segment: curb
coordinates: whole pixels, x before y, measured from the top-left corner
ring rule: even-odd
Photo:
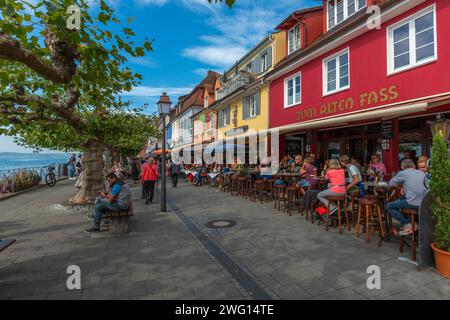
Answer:
[[[43,188],[48,186],[46,184],[42,184],[37,186],[36,186],[23,190],[6,195],[8,196],[0,197],[0,202],[3,201],[10,199],[25,193]],[[69,179],[67,178],[68,177],[58,180],[58,182],[63,181]]]

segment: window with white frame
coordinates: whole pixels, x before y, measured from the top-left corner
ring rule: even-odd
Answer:
[[[301,32],[300,34],[301,26],[299,25],[297,25],[290,30],[289,29],[288,38],[288,42],[289,54],[290,54],[297,50],[301,48]]]
[[[285,80],[285,108],[288,107],[301,103],[301,73],[299,73]]]
[[[206,109],[209,105],[209,97],[205,97],[204,100],[204,106]]]
[[[346,89],[350,87],[349,68],[349,50],[345,48],[345,50],[331,57],[324,60],[323,65],[324,90],[324,94],[328,94],[332,93]]]
[[[219,128],[226,127],[230,125],[230,108],[228,105],[227,107],[219,111],[218,116],[218,126]]]
[[[249,103],[249,117],[256,117],[257,113],[257,99],[256,94],[251,96],[250,96],[248,101]]]
[[[329,0],[327,3],[327,28],[328,30],[332,28],[350,17],[359,11],[366,7],[366,0]]]
[[[435,6],[433,5],[407,19],[388,28],[388,72],[393,73],[415,67],[437,59],[436,27]]]
[[[267,52],[261,55],[261,72],[263,72],[267,70],[268,68],[268,56]]]

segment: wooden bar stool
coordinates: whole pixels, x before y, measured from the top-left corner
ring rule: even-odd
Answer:
[[[400,252],[403,253],[404,246],[405,242],[405,238],[411,236],[411,240],[412,260],[416,262],[416,248],[417,244],[416,237],[416,222],[418,222],[418,210],[414,209],[401,209],[402,214],[406,216],[408,215],[411,216],[412,231],[411,235],[401,236],[400,243]]]
[[[266,190],[266,191],[270,196],[272,201],[273,200],[274,200],[275,193],[274,184],[275,179],[267,179],[266,181],[265,179],[266,185],[265,184]]]
[[[264,202],[265,194],[265,181],[263,180],[258,180],[256,181],[255,182],[255,199],[259,200],[262,204]]]
[[[365,227],[366,237],[366,241],[370,243],[370,233],[372,233],[372,237],[375,236],[375,228],[378,227],[380,234],[380,240],[379,244],[381,247],[381,243],[384,238],[384,234],[383,219],[381,210],[381,206],[377,200],[372,198],[359,198],[358,213],[358,218],[356,226],[356,237],[359,238],[360,225],[363,224]],[[362,216],[364,213],[364,220],[362,220]]]
[[[246,198],[246,177],[238,177],[238,195],[242,197],[242,198]]]
[[[356,200],[360,198],[361,197],[359,192],[356,192],[348,194],[348,196],[350,199],[350,212],[351,214],[353,227],[355,227],[356,223],[356,221],[355,216],[357,215],[355,212],[355,208]]]
[[[239,176],[235,175],[230,178],[231,182],[230,188],[230,192],[232,196],[235,195],[239,195],[238,182],[238,177]]]
[[[338,221],[339,231],[341,235],[342,233],[342,214],[341,210],[343,207],[346,220],[347,228],[349,232],[350,230],[350,226],[346,204],[346,195],[341,195],[343,196],[328,196],[327,198],[329,202],[329,204],[328,208],[331,213],[331,205],[333,202],[336,203],[337,207]],[[331,216],[332,215],[328,214],[326,224],[326,231],[330,230],[329,229],[329,224]]]
[[[274,208],[277,209],[279,210],[277,211],[281,211],[281,202],[284,202],[286,207],[287,196],[286,198],[286,185],[284,184],[278,184],[276,185],[275,186],[275,203]]]
[[[292,214],[292,209],[294,205],[298,205],[297,201],[298,201],[297,197],[298,191],[298,187],[296,186],[290,186],[286,188],[287,197],[287,201],[285,203],[285,211],[287,211],[290,217]]]
[[[253,179],[249,177],[247,177],[245,183],[245,189],[246,199],[247,197],[251,200],[253,200],[253,189],[254,191],[253,184]]]

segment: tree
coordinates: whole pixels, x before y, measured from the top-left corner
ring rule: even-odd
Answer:
[[[72,29],[67,28],[67,22],[74,13],[69,10],[75,1],[63,0],[43,0],[33,4],[26,1],[0,0],[1,11],[0,30],[0,122],[4,132],[16,135],[21,142],[31,146],[61,149],[82,149],[85,153],[86,179],[82,196],[74,197],[74,202],[91,201],[97,192],[103,189],[102,164],[102,153],[104,144],[108,139],[108,125],[118,117],[109,115],[125,111],[128,106],[117,97],[122,92],[131,90],[142,77],[125,66],[127,56],[140,57],[152,50],[151,43],[147,38],[140,46],[133,43],[134,33],[129,27],[123,27],[120,21],[114,17],[113,11],[103,0],[99,1],[99,13],[94,15],[86,0],[76,1],[80,14],[80,28]],[[113,23],[122,29],[115,34],[111,33]]]

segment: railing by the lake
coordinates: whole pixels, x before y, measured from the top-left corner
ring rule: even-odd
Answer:
[[[5,193],[11,193],[23,190],[42,184],[46,184],[45,177],[48,172],[49,164],[44,166],[39,166],[23,168],[5,169],[0,170],[0,194]],[[51,164],[54,168],[54,172],[57,181],[67,177],[68,175],[68,171],[67,164]]]

